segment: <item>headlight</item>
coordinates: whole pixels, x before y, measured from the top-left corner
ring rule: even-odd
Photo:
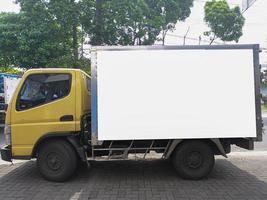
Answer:
[[[5,141],[6,145],[11,145],[11,126],[7,124],[5,124],[4,132],[5,136]]]

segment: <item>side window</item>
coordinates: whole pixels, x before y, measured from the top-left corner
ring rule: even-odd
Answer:
[[[68,95],[70,91],[71,81],[71,75],[69,74],[35,74],[33,75],[29,75],[25,81],[19,93],[16,105],[17,110],[25,110],[40,105],[51,102],[64,97]]]
[[[87,90],[90,92],[91,90],[91,78],[87,76],[86,77]]]

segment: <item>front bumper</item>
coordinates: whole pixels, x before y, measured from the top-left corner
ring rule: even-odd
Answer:
[[[5,146],[0,149],[1,156],[2,160],[11,162],[12,158],[11,147],[10,145],[6,146]]]

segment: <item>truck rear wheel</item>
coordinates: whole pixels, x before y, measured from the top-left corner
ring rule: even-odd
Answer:
[[[42,176],[46,179],[51,181],[55,181],[59,182],[64,181],[70,178],[73,174],[74,173],[77,166],[77,157],[75,152],[73,148],[68,142],[61,140],[53,140],[53,141],[45,143],[41,148],[38,153],[37,160],[37,165],[40,172]]]
[[[172,158],[172,162],[180,177],[187,179],[196,180],[201,179],[207,176],[212,170],[214,166],[214,155],[213,151],[210,146],[206,143],[202,141],[185,141],[177,147],[173,153]]]

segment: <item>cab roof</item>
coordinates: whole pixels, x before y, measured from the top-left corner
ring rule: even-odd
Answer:
[[[33,68],[35,69],[30,69],[26,71],[29,72],[50,72],[48,71],[58,72],[73,71],[77,71],[84,72],[80,69],[68,68]]]

